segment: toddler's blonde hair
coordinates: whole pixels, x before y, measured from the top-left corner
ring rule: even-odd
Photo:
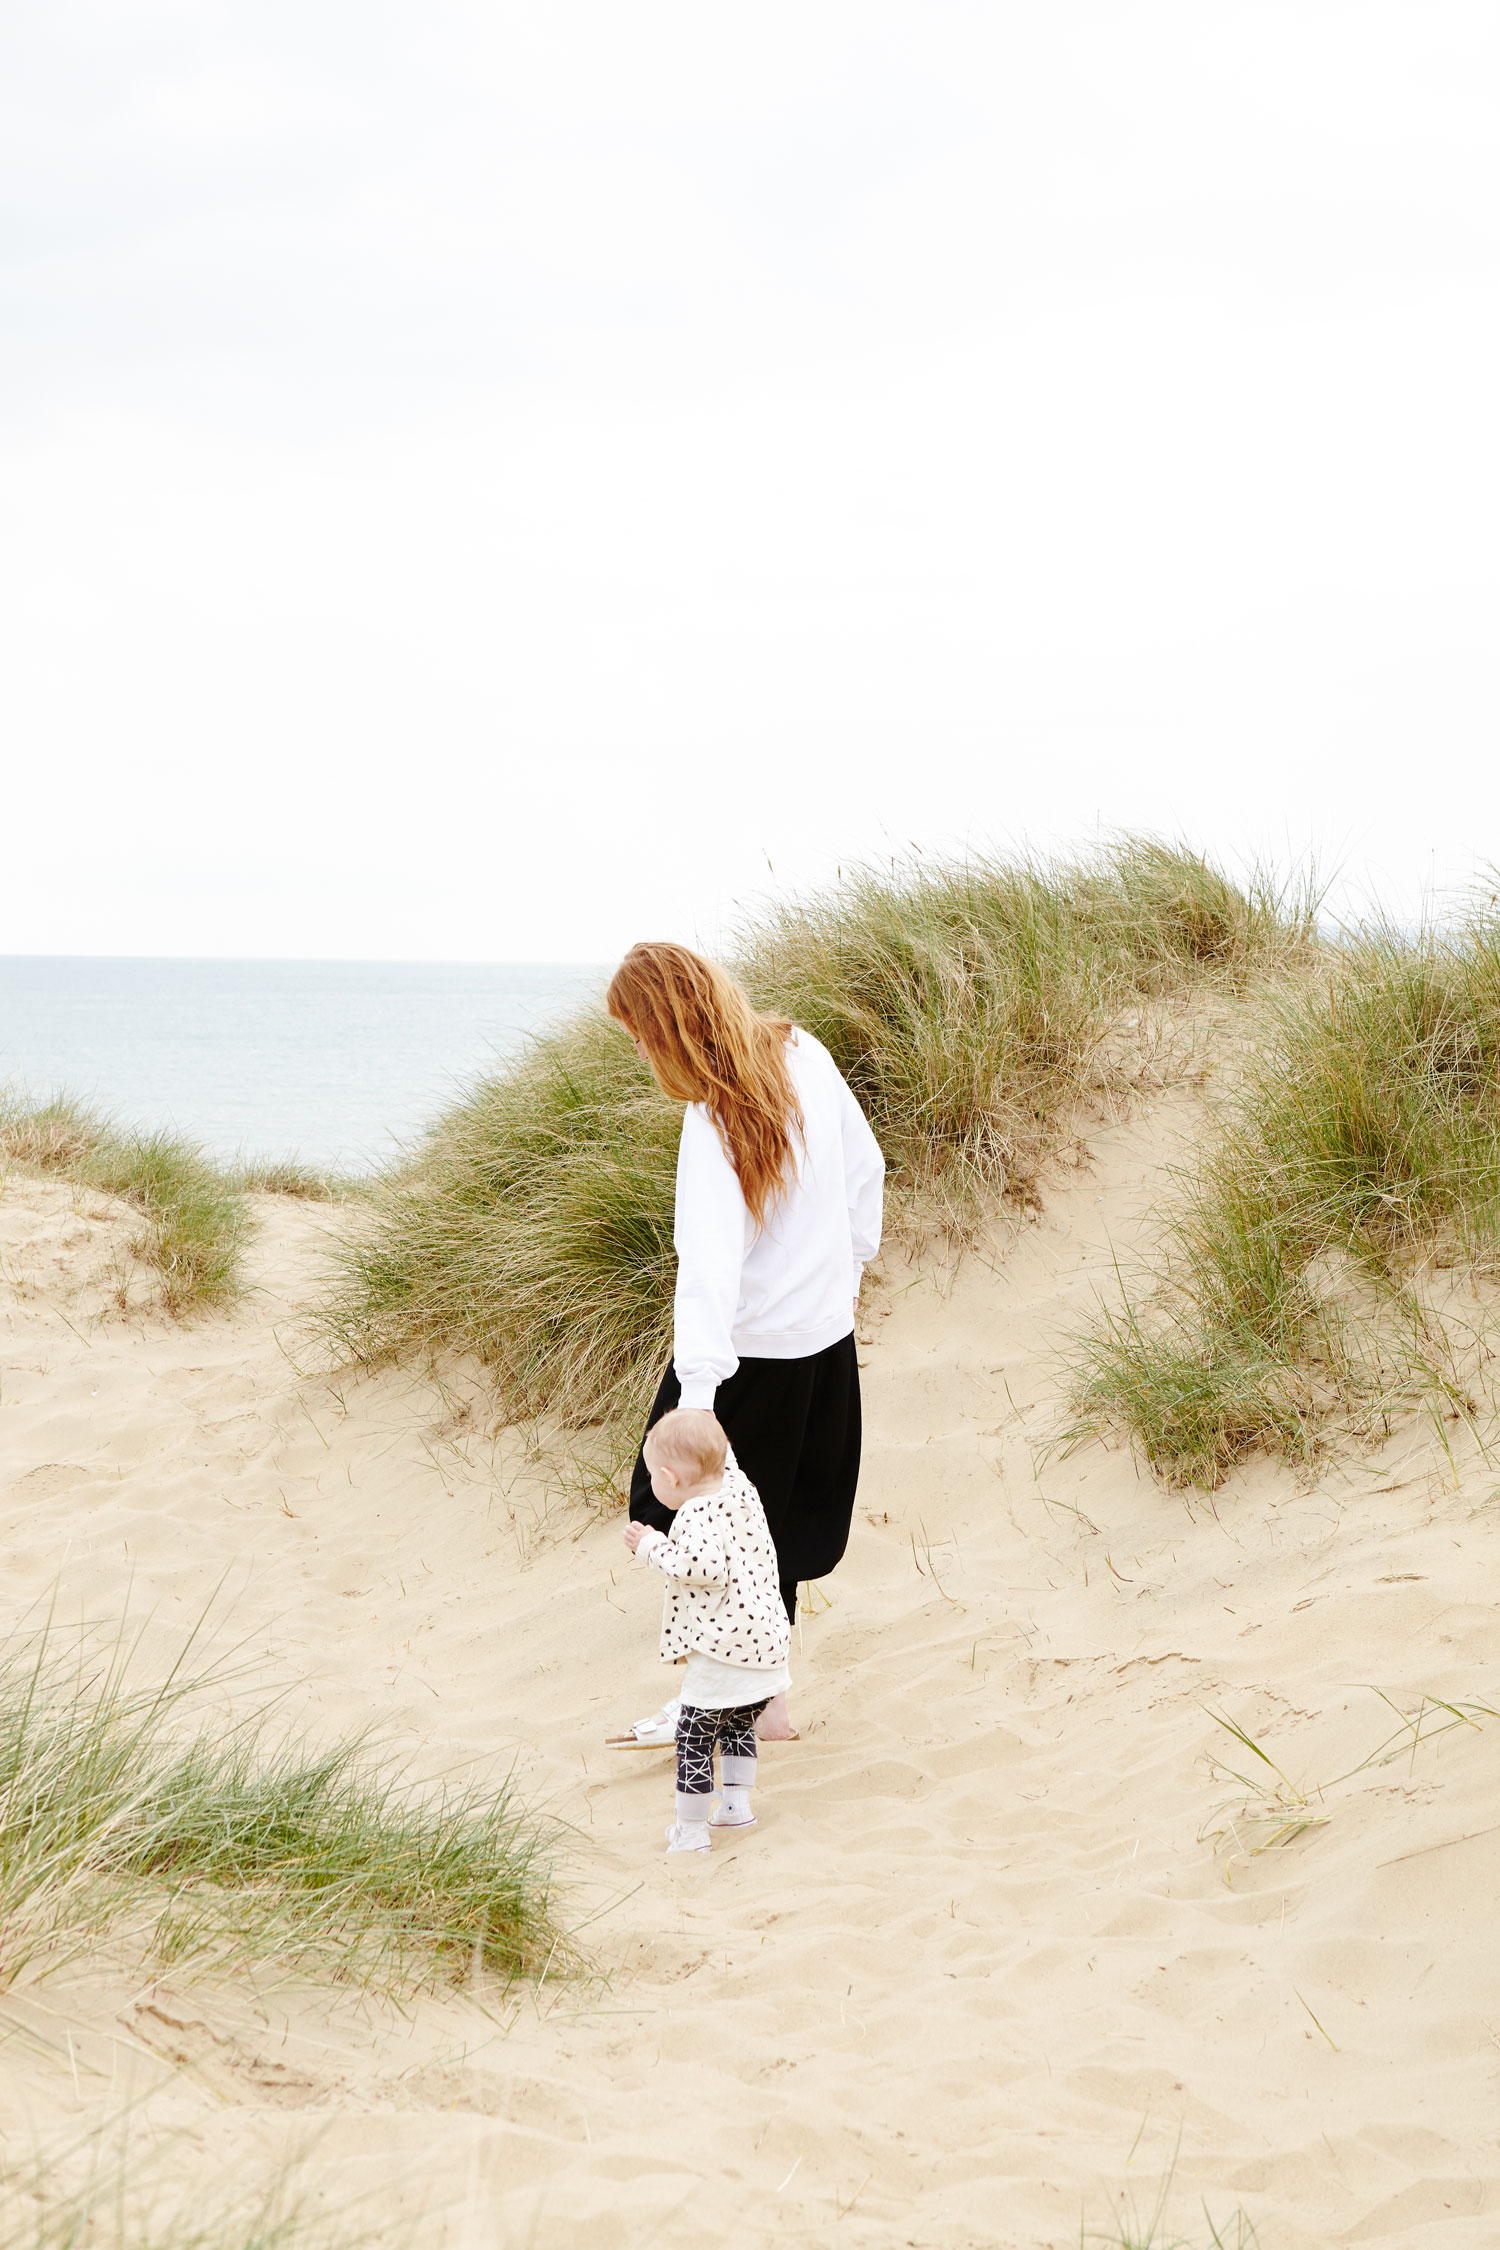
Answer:
[[[727,1454],[727,1437],[711,1410],[680,1408],[669,1412],[654,1424],[645,1439],[645,1451],[657,1464],[674,1468],[690,1485],[701,1485],[724,1471]]]

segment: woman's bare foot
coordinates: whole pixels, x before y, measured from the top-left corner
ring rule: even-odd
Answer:
[[[786,1691],[782,1691],[770,1700],[756,1722],[757,1739],[767,1741],[790,1741],[800,1739],[790,1723]]]

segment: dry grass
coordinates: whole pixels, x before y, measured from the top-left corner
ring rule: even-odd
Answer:
[[[136,1252],[158,1277],[163,1305],[175,1317],[228,1303],[236,1295],[245,1227],[244,1195],[254,1193],[317,1201],[341,1201],[360,1192],[358,1183],[293,1159],[251,1159],[226,1169],[216,1165],[194,1144],[170,1132],[140,1133],[125,1130],[65,1095],[35,1102],[17,1094],[0,1092],[0,1160],[72,1181],[130,1204],[146,1221]]]
[[[323,2209],[299,2185],[296,2166],[257,2190],[237,2192],[218,2176],[189,2194],[167,2192],[130,2144],[127,2120],[121,2119],[110,2139],[119,2146],[102,2151],[94,2134],[85,2147],[48,2160],[0,2160],[0,2238],[9,2250],[360,2250],[374,2238],[371,2232]]]
[[[1442,1416],[1473,1415],[1477,1405],[1452,1337],[1432,1309],[1432,1278],[1439,1268],[1493,1271],[1500,1231],[1500,925],[1490,912],[1451,937],[1373,931],[1329,955],[1320,973],[1274,992],[1214,1146],[1186,1186],[1161,1268],[1106,1314],[1081,1349],[1077,1395],[1082,1427],[1125,1431],[1168,1482],[1211,1486],[1257,1448],[1307,1462],[1331,1424],[1386,1429],[1395,1411],[1425,1400]]]
[[[0,1159],[73,1181],[131,1205],[145,1221],[135,1251],[157,1276],[163,1305],[175,1317],[228,1302],[236,1291],[244,1222],[243,1204],[234,1184],[191,1143],[165,1132],[147,1134],[124,1131],[64,1096],[36,1103],[14,1095],[0,1095]]]
[[[1190,2237],[1168,2225],[1168,2208],[1173,2199],[1177,2158],[1175,2154],[1152,2199],[1145,2206],[1129,2193],[1123,2196],[1106,2232],[1084,2225],[1080,2229],[1080,2250],[1183,2250],[1258,2250],[1259,2237],[1247,2214],[1239,2207],[1226,2218],[1215,2220],[1206,2202],[1200,2205],[1201,2225]]]
[[[30,1968],[54,1966],[109,1939],[148,1964],[195,1964],[231,1974],[299,1966],[396,1990],[486,1974],[506,1981],[542,1968],[559,1946],[546,1837],[502,1785],[419,1788],[361,1739],[318,1746],[276,1727],[265,1703],[241,1719],[226,1716],[224,1671],[193,1677],[185,1657],[163,1683],[139,1683],[139,1644],[66,1634],[49,1624],[0,1650],[0,1986]]]
[[[540,1043],[510,1070],[485,1080],[434,1129],[413,1164],[373,1190],[374,1224],[343,1248],[341,1283],[323,1316],[327,1331],[345,1356],[366,1363],[447,1349],[472,1352],[492,1370],[506,1416],[584,1426],[629,1411],[647,1393],[667,1348],[675,1261],[670,1234],[680,1109],[660,1094],[619,1031],[600,1015],[587,1015]]]
[[[1235,1752],[1214,1751],[1209,1761],[1215,1779],[1235,1781],[1237,1793],[1212,1807],[1198,1835],[1225,1858],[1225,1882],[1231,1886],[1236,1872],[1270,1850],[1283,1848],[1328,1825],[1334,1816],[1328,1801],[1335,1791],[1363,1774],[1405,1760],[1414,1767],[1418,1750],[1459,1728],[1480,1733],[1485,1722],[1500,1716],[1494,1708],[1474,1700],[1457,1701],[1423,1694],[1415,1711],[1405,1712],[1379,1690],[1373,1691],[1400,1723],[1351,1768],[1306,1787],[1293,1780],[1257,1740],[1227,1714],[1209,1709],[1207,1714],[1238,1746]]]
[[[865,1106],[890,1160],[898,1213],[961,1233],[996,1196],[1033,1202],[1041,1169],[1083,1091],[1125,1081],[1149,1006],[1204,986],[1232,992],[1311,948],[1313,896],[1257,880],[1244,889],[1186,850],[1130,839],[1084,863],[976,862],[862,872],[832,896],[778,911],[745,936],[739,967],[758,1001],[791,1014],[827,1044]],[[666,1355],[671,1329],[673,1180],[681,1110],[661,1096],[620,1032],[599,1012],[580,1017],[454,1105],[408,1162],[374,1184],[369,1225],[351,1235],[322,1321],[340,1355],[364,1363],[465,1350],[491,1368],[501,1417],[628,1432],[638,1420]]]
[[[753,993],[810,1028],[829,1048],[868,1113],[901,1188],[939,1190],[950,1206],[970,1189],[1029,1202],[1062,1120],[1087,1086],[1113,1075],[1105,1047],[1147,999],[1179,997],[1205,982],[1233,992],[1311,949],[1314,894],[1256,877],[1242,889],[1209,862],[1152,840],[1128,839],[1087,862],[990,861],[859,874],[830,898],[784,909],[748,935],[742,967]]]
[[[344,1200],[361,1192],[359,1183],[342,1175],[304,1163],[297,1159],[260,1158],[243,1161],[234,1167],[228,1176],[236,1192],[276,1195],[296,1200],[328,1202]]]

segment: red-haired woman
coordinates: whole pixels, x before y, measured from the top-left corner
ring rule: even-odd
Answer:
[[[880,1243],[884,1159],[861,1109],[825,1048],[805,1030],[756,1011],[739,985],[718,966],[679,945],[656,941],[632,947],[610,983],[607,1004],[668,1096],[686,1103],[676,1178],[674,1350],[646,1426],[679,1405],[714,1410],[742,1468],[759,1492],[777,1551],[783,1599],[795,1619],[797,1584],[830,1573],[847,1546],[860,1459],[861,1421],[854,1324],[862,1272]],[[676,1703],[612,1740],[620,1747],[652,1747],[675,1739]],[[631,1489],[630,1517],[670,1531],[671,1519],[654,1498],[644,1460],[638,1459]],[[768,1739],[791,1738],[785,1696],[776,1697],[762,1716],[759,1732]]]

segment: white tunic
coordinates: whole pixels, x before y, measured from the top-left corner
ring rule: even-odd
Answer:
[[[648,1528],[636,1549],[637,1557],[667,1580],[660,1645],[661,1660],[670,1663],[695,1652],[760,1673],[785,1662],[790,1648],[790,1627],[780,1589],[777,1558],[759,1496],[731,1456],[722,1483],[712,1491],[691,1497],[676,1510],[671,1535]]]
[[[768,1700],[791,1687],[789,1662],[762,1669],[734,1666],[694,1651],[687,1659],[679,1691],[682,1704],[703,1709],[734,1709]]]

